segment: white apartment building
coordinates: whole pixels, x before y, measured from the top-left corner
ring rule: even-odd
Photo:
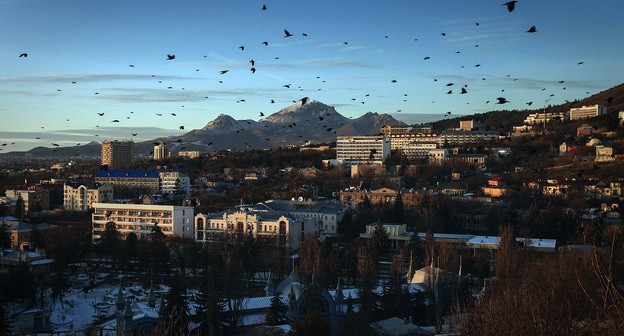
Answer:
[[[542,124],[547,123],[553,121],[562,121],[567,120],[568,116],[566,112],[547,112],[545,113],[532,113],[527,116],[524,121],[524,125],[531,125]]]
[[[428,159],[430,155],[430,151],[438,148],[438,143],[434,142],[413,142],[408,144],[403,147],[402,152],[407,158],[409,160]]]
[[[437,149],[433,149],[429,150],[429,162],[431,163],[435,163],[440,164],[446,161],[448,158],[450,154],[448,149],[443,148],[439,148]]]
[[[159,173],[161,184],[161,192],[164,194],[171,195],[175,196],[178,195],[184,198],[190,197],[190,178],[184,172],[176,171],[162,171]]]
[[[407,145],[414,143],[436,143],[441,144],[443,143],[442,138],[440,135],[432,133],[407,133],[403,134],[393,134],[389,136],[391,140],[391,151],[404,150]]]
[[[200,151],[194,150],[196,151],[179,151],[178,154],[179,157],[184,157],[190,159],[192,159],[200,157],[201,155]]]
[[[337,139],[337,161],[344,163],[371,162],[384,163],[382,162],[391,156],[391,143],[390,138],[382,135],[372,135],[370,136],[339,136]]]
[[[169,149],[167,147],[165,143],[161,142],[154,145],[153,152],[153,156],[154,160],[162,160],[169,157],[170,155]]]
[[[92,219],[92,240],[95,241],[99,240],[104,232],[107,223],[113,222],[124,240],[133,231],[139,238],[149,236],[156,225],[158,226],[165,236],[176,236],[184,238],[194,238],[194,233],[193,228],[194,208],[187,206],[155,205],[131,204],[101,203],[94,203],[92,206],[93,210]]]
[[[607,108],[604,106],[596,104],[598,105],[587,106],[583,106],[578,108],[571,108],[569,112],[569,116],[570,120],[575,120],[587,118],[594,117],[607,114]]]
[[[224,241],[230,239],[240,239],[250,234],[255,238],[269,241],[274,240],[276,244],[290,251],[297,249],[306,235],[315,233],[314,222],[300,219],[285,212],[274,211],[262,205],[242,205],[235,208],[212,214],[199,213],[195,217],[194,225],[196,242],[211,243]]]
[[[98,183],[78,184],[69,182],[64,185],[63,200],[64,209],[78,211],[86,211],[90,209],[94,203],[105,203],[112,202],[113,198],[113,188],[111,185]]]

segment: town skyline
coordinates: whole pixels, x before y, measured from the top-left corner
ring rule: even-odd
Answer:
[[[316,2],[312,5],[277,2],[266,3],[267,8],[241,1],[174,4],[162,1],[123,3],[118,1],[74,4],[69,1],[46,2],[26,1],[0,1],[3,36],[0,58],[4,65],[0,71],[0,114],[5,115],[1,142],[16,142],[3,152],[23,150],[60,141],[65,145],[136,136],[135,141],[143,141],[200,128],[223,112],[237,119],[260,119],[260,113],[271,114],[306,96],[335,107],[343,116],[356,118],[370,111],[389,114],[407,123],[410,116],[479,113],[497,109],[526,109],[583,98],[621,83],[622,69],[618,66],[622,48],[612,43],[624,34],[624,28],[616,16],[624,4],[606,0],[597,5],[578,1],[562,3],[518,2],[513,13],[497,2],[472,4],[416,4],[403,0],[392,4]],[[511,102],[494,106],[497,97],[504,97]],[[535,25],[537,33],[525,32]],[[468,93],[460,94],[462,86]]]

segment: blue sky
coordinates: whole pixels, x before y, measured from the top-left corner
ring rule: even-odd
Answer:
[[[0,0],[0,113],[3,121],[0,131],[0,142],[16,142],[3,151],[22,150],[54,142],[67,146],[106,139],[129,138],[137,132],[136,141],[149,140],[157,136],[182,134],[178,127],[184,125],[186,130],[200,128],[222,112],[238,119],[258,119],[260,111],[268,115],[305,96],[334,106],[344,116],[356,117],[370,111],[389,114],[409,122],[421,115],[452,113],[456,115],[478,113],[498,108],[525,108],[530,100],[538,107],[584,97],[621,83],[624,78],[623,53],[624,23],[619,16],[624,10],[624,1],[552,1],[520,0],[511,14],[500,4],[505,1],[239,1]],[[512,102],[502,106],[492,104],[496,97],[505,97]],[[250,59],[255,60],[256,73],[250,73]],[[458,94],[462,85],[467,85],[468,94]],[[176,60],[166,61],[166,54],[175,54]],[[524,32],[535,24],[538,33]],[[295,36],[283,38],[285,28]]]

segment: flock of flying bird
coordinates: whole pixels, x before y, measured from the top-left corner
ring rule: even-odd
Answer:
[[[508,12],[515,12],[517,1],[509,1],[501,5],[506,8]],[[463,84],[458,86],[456,93],[464,95],[469,93],[467,84]],[[257,70],[257,65],[255,59],[249,59],[249,70],[253,75]],[[288,29],[283,29],[283,38],[291,38],[295,37],[295,34],[291,33]],[[511,102],[504,97],[496,97],[496,104],[505,104]],[[445,85],[449,88],[446,94],[453,94],[453,87],[457,84],[450,82]],[[165,60],[166,61],[175,61],[176,57],[175,54],[167,54]],[[535,33],[538,31],[535,25],[533,25],[525,32],[531,34]],[[231,71],[228,69],[224,69],[217,72],[221,75],[225,76]],[[27,53],[21,53],[18,58],[28,58],[29,54]],[[306,104],[308,98],[306,97],[300,100],[302,106]],[[283,84],[283,88],[289,89],[294,85],[290,84]],[[268,47],[270,42],[264,40],[261,45]],[[100,118],[105,116],[105,112],[98,112],[97,114]],[[245,46],[241,44],[238,48],[243,52],[245,51]],[[110,123],[120,123],[120,119],[113,119]],[[260,10],[267,11],[267,5],[263,5]],[[427,61],[431,59],[431,56],[426,56],[422,61]],[[398,79],[391,79],[389,83],[397,83]],[[244,103],[246,99],[239,99],[236,103]],[[293,124],[289,125],[284,125],[283,127],[289,126],[287,127],[293,128],[297,124]],[[407,101],[407,94],[403,94],[403,101]],[[444,114],[444,117],[447,117],[452,113],[449,111]],[[185,129],[184,125],[180,125],[178,130],[183,130]],[[444,32],[441,33],[442,39],[448,35]],[[301,37],[307,37],[308,33],[301,33]],[[52,143],[52,146],[59,147],[59,143]],[[130,134],[134,137],[138,135],[138,133],[134,132]],[[259,117],[265,117],[264,113],[260,112]],[[319,116],[319,121],[323,121],[324,116]],[[531,106],[534,102],[527,102],[526,105]],[[170,113],[171,117],[176,117],[176,113]],[[167,89],[172,90],[174,86],[167,86]],[[163,113],[156,113],[157,116],[162,117]],[[271,99],[269,103],[275,103],[275,99]],[[481,64],[475,64],[474,67],[481,67]],[[328,133],[332,131],[332,128],[327,128]],[[475,26],[480,26],[479,22],[475,22]],[[135,64],[130,64],[129,67],[134,68]],[[347,41],[342,42],[342,44],[347,45]],[[578,65],[581,65],[585,62],[578,62]],[[77,81],[72,81],[72,84],[77,84]],[[94,95],[99,95],[99,92],[94,92]],[[371,95],[366,93],[365,97],[369,97]],[[460,53],[460,51],[455,51],[456,55]],[[351,98],[352,101],[356,101],[356,98]],[[151,76],[157,80],[156,75]],[[302,87],[298,87],[298,89],[303,91]],[[126,116],[127,120],[131,118],[130,116]],[[223,83],[223,81],[219,79],[219,83]],[[361,101],[361,105],[365,103],[365,101]],[[6,143],[1,145],[3,147],[7,145]],[[161,79],[157,82],[162,84]],[[181,143],[180,139],[176,142]],[[479,47],[478,44],[473,47]],[[437,82],[438,78],[433,80]],[[246,143],[248,147],[252,146]],[[318,75],[316,78],[321,79]],[[565,82],[559,81],[560,84]],[[62,92],[59,88],[57,91]],[[242,127],[238,132],[243,130]],[[387,34],[384,38],[388,38]],[[275,57],[275,59],[279,59],[279,57]],[[199,69],[195,69],[195,71],[199,71]],[[482,78],[480,79],[484,80],[487,78]],[[397,110],[397,112],[401,112],[401,110]],[[549,96],[554,96],[554,93]],[[42,125],[41,129],[45,128]],[[506,76],[510,78],[510,75]],[[134,112],[130,112],[132,115]],[[336,133],[335,129],[333,133]],[[36,138],[40,140],[40,137]],[[96,125],[95,127],[100,127]],[[489,103],[490,101],[485,102]]]

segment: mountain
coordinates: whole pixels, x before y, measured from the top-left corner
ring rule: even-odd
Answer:
[[[335,141],[338,135],[377,134],[381,126],[388,125],[404,125],[389,115],[370,112],[354,120],[345,117],[336,111],[334,107],[310,99],[305,102],[299,101],[257,121],[251,120],[237,120],[223,113],[200,129],[191,131],[181,136],[156,140],[166,142],[170,144],[172,151],[185,150],[199,150],[205,152],[222,149],[265,149],[290,144],[301,144],[306,141],[321,142]]]
[[[244,125],[252,120],[236,120],[230,116],[221,113],[218,117],[211,121],[202,128],[202,130],[209,131],[215,134],[232,132],[240,129],[246,126]]]

